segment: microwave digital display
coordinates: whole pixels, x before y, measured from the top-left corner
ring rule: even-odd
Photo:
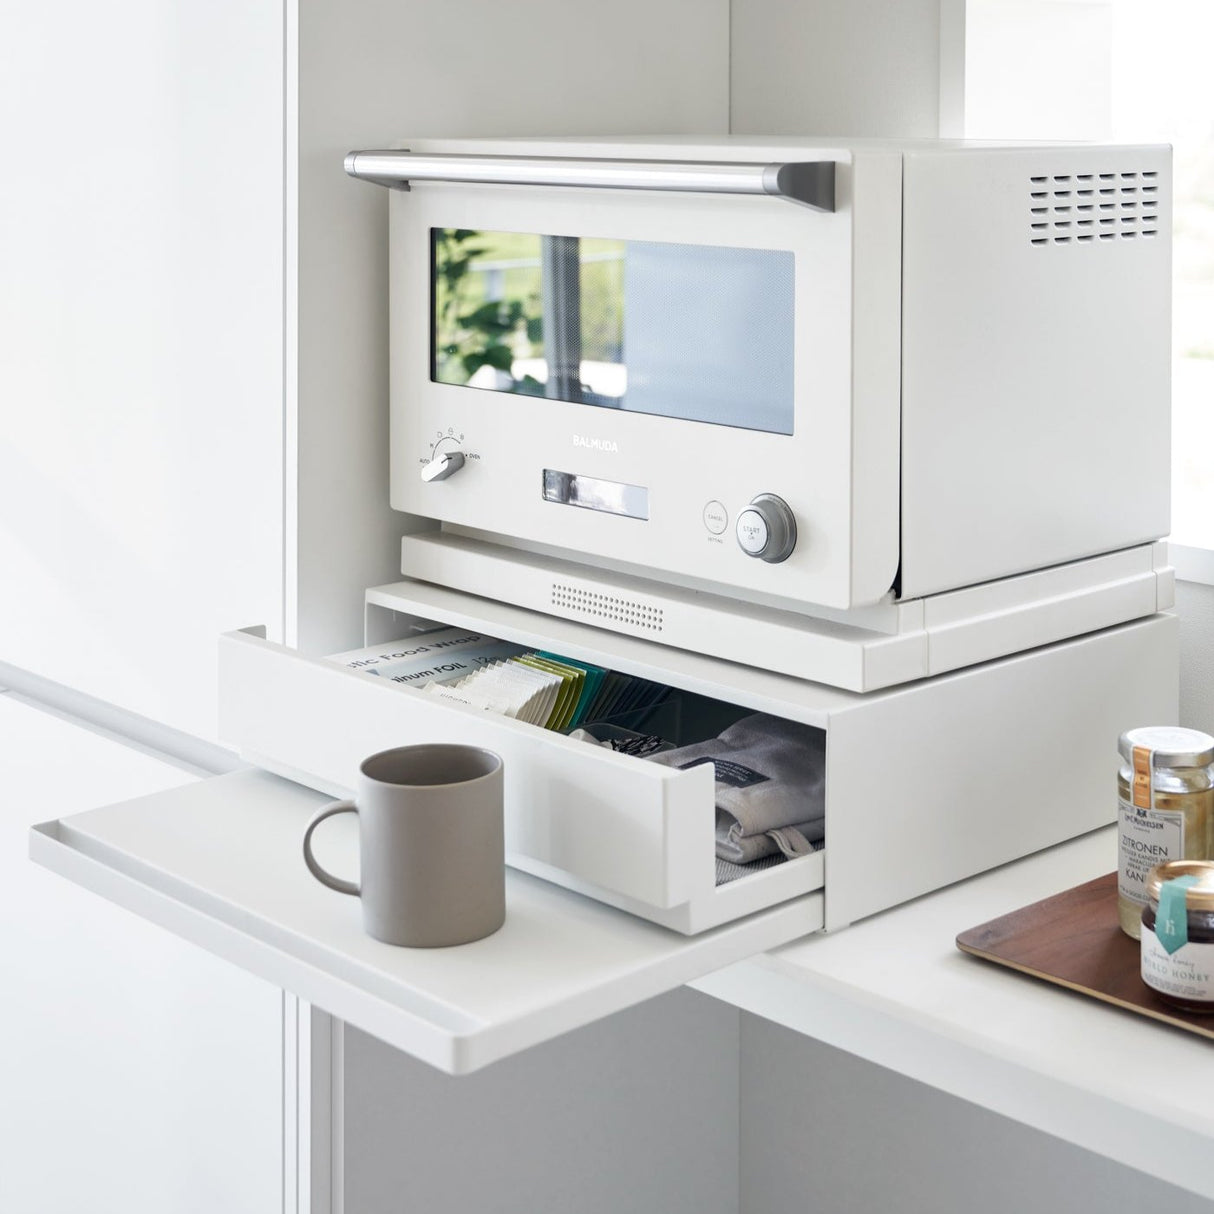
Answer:
[[[794,253],[787,251],[438,228],[431,230],[432,320],[431,378],[437,382],[787,435],[794,433]]]

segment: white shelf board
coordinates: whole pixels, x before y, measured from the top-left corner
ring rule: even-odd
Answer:
[[[1204,1196],[1214,1199],[1214,1109],[1205,1079],[1214,1074],[1214,1049],[1208,1040],[960,953],[954,944],[958,933],[1115,869],[1116,831],[1111,826],[927,896],[831,934],[811,937],[691,983],[698,989],[841,1049]]]
[[[30,834],[33,859],[446,1072],[467,1072],[662,993],[718,968],[813,930],[821,923],[821,894],[813,894],[690,938],[508,868],[505,928],[485,940],[446,950],[403,949],[380,943],[363,934],[358,900],[325,889],[306,872],[300,850],[304,824],[324,797],[277,777],[249,770],[40,825]],[[340,873],[356,873],[357,835],[352,817],[325,824],[322,862]]]

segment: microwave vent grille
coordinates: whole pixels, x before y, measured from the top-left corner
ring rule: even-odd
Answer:
[[[1123,240],[1148,240],[1156,237],[1160,229],[1159,172],[1147,170],[1116,170],[1035,175],[1029,178],[1029,234],[1032,245],[1040,247],[1062,244],[1094,245]]]
[[[624,626],[643,633],[660,633],[663,629],[663,609],[645,601],[581,587],[569,583],[556,581],[552,585],[551,602],[562,614],[582,616],[592,621],[597,620],[609,625]]]

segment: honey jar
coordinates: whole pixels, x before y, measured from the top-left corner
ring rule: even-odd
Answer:
[[[1207,861],[1172,861],[1150,869],[1145,883],[1148,902],[1143,910],[1140,953],[1142,979],[1164,1001],[1185,1011],[1214,1014],[1214,863]]]
[[[1122,929],[1135,940],[1140,937],[1142,912],[1147,903],[1146,877],[1153,867],[1174,860],[1206,860],[1214,857],[1214,737],[1200,731],[1176,727],[1144,727],[1123,732],[1118,742],[1122,763],[1118,774],[1119,812],[1118,916]]]

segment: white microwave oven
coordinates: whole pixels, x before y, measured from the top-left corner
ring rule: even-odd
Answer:
[[[921,605],[979,584],[1020,585],[1023,575],[1145,545],[1167,534],[1169,441],[1170,153],[1167,147],[734,140],[416,141],[391,151],[350,153],[350,174],[394,186],[390,216],[391,504],[443,532],[417,544],[406,572],[444,582],[615,629],[710,653],[721,636],[732,659],[784,669],[800,641],[775,627],[778,619],[806,634],[803,676],[862,690],[937,672],[923,656]],[[474,559],[505,548],[510,560],[466,569]],[[866,660],[833,660],[827,650],[855,651],[857,639]],[[582,581],[553,575],[581,567]]]

